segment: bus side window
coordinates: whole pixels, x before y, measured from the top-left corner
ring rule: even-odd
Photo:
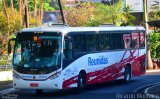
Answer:
[[[86,38],[87,44],[87,50],[90,52],[97,51],[98,49],[98,43],[97,45],[98,42],[97,41],[98,37],[97,39],[97,34],[93,33],[95,34],[87,34],[87,40]]]
[[[120,33],[112,33],[111,35],[111,39],[112,49],[114,50],[119,49],[123,49],[125,47],[122,45],[125,45],[121,43],[123,43],[122,39],[123,41],[122,36]]]
[[[110,40],[111,40],[109,32],[108,34],[104,33],[105,34],[99,34],[99,49],[102,50],[107,50],[111,49],[111,47]]]
[[[67,60],[71,60],[72,58],[72,42],[71,37],[66,36],[64,39],[64,48],[63,46],[64,52],[64,59]]]
[[[145,35],[142,31],[140,34],[140,48],[144,48],[145,46]]]
[[[132,48],[138,48],[139,46],[139,33],[132,33]]]
[[[123,42],[124,46],[126,49],[131,48],[131,35],[129,34],[123,34]]]

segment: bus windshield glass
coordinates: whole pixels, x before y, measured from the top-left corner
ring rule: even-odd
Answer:
[[[28,74],[46,74],[52,72],[60,67],[60,56],[61,40],[61,36],[56,36],[40,35],[36,35],[32,33],[33,34],[22,35],[24,34],[19,34],[16,41],[14,55],[13,64],[14,69],[21,73]]]

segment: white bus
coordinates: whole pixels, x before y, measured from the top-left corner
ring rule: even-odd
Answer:
[[[24,29],[17,33],[15,40],[13,59],[13,84],[14,88],[23,89],[35,89],[38,93],[45,89],[61,89],[77,87],[80,91],[85,85],[98,83],[120,79],[123,79],[123,81],[128,82],[130,81],[132,77],[144,75],[145,71],[145,57],[146,53],[145,44],[145,29],[142,27],[132,27],[128,26],[124,27],[75,27],[61,26],[59,27],[48,27],[30,28]],[[9,51],[10,49],[10,42],[9,44]]]

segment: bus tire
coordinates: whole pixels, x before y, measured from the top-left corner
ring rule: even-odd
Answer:
[[[86,84],[86,77],[84,76],[87,76],[83,73],[80,73],[78,76],[77,89],[78,93],[81,93],[83,91],[84,87]]]
[[[41,89],[36,89],[36,94],[42,94],[43,92],[43,90]]]
[[[126,83],[130,82],[131,78],[131,68],[128,66],[126,66],[124,74],[124,79],[122,80]]]

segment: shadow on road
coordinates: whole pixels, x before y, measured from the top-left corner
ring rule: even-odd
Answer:
[[[108,82],[101,83],[90,85],[89,84],[86,88],[86,91],[95,90],[102,89],[106,89],[107,88],[119,86],[124,85],[130,84],[136,82],[137,82],[137,78],[136,80],[132,80],[128,83],[126,83],[121,80],[112,81]]]
[[[90,91],[95,91],[99,89],[103,89],[112,87],[119,86],[127,84],[131,84],[132,83],[137,82],[137,80],[131,80],[131,82],[127,83],[122,82],[121,80],[116,80],[118,81],[114,81],[102,83],[97,84],[89,85],[85,87],[84,92],[80,93],[79,93],[74,89],[60,90],[56,91],[52,90],[43,90],[45,91],[41,94],[36,94],[36,91],[34,90],[23,90],[18,92],[19,97],[24,96],[22,97],[27,97],[38,98],[38,99],[43,97],[44,98],[46,99],[50,97],[62,98],[63,96],[68,97],[77,97],[77,99],[83,99],[83,96],[91,96],[93,97],[94,95],[98,96],[94,93],[86,93]],[[112,94],[115,98],[115,94],[117,93],[105,93],[105,95],[110,95]],[[101,96],[100,93],[99,96]],[[95,98],[98,99],[98,97]]]

